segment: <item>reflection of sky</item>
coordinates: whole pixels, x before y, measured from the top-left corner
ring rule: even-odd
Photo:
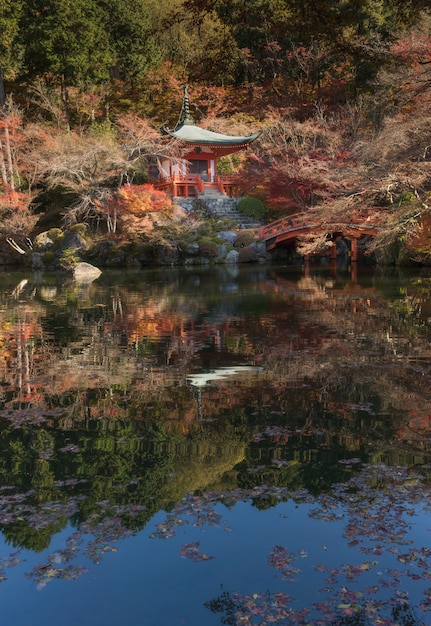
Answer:
[[[138,536],[120,540],[115,545],[118,551],[105,554],[98,565],[93,565],[81,555],[75,560],[90,570],[74,581],[54,580],[41,590],[36,592],[35,582],[23,576],[35,566],[46,562],[48,553],[64,548],[67,536],[76,530],[70,528],[55,536],[49,550],[39,554],[21,552],[22,562],[14,568],[5,570],[6,580],[0,585],[2,626],[92,626],[162,626],[166,625],[215,626],[220,624],[221,614],[212,614],[203,604],[216,598],[224,591],[242,594],[259,594],[266,591],[287,593],[297,599],[293,607],[297,609],[324,598],[317,590],[326,584],[322,581],[327,575],[315,571],[315,567],[323,563],[330,567],[374,561],[379,564],[359,576],[357,583],[347,582],[349,588],[361,589],[380,582],[387,567],[397,567],[394,555],[387,553],[377,557],[364,555],[341,538],[344,521],[322,521],[308,517],[308,511],[314,505],[302,504],[297,506],[291,501],[265,511],[259,511],[248,503],[238,503],[230,509],[218,504],[215,510],[222,516],[218,526],[178,526],[174,538],[164,539],[148,537],[157,525],[165,521],[166,513],[158,513]],[[297,555],[293,566],[302,569],[293,582],[283,580],[281,574],[268,564],[268,557],[273,547],[278,545]],[[413,523],[415,543],[420,546],[429,546],[429,525],[425,517],[409,519]],[[179,554],[185,543],[200,541],[199,551],[215,558],[207,561],[195,562]],[[423,584],[403,579],[401,588],[412,591],[412,604],[418,604]],[[3,544],[1,548],[2,555],[10,554],[11,547]]]

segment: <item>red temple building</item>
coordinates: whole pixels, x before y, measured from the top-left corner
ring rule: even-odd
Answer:
[[[234,197],[238,197],[241,182],[238,178],[219,176],[217,170],[217,159],[247,148],[254,141],[260,136],[261,131],[247,136],[230,136],[210,131],[197,126],[190,114],[187,87],[185,87],[182,107],[178,123],[172,131],[164,127],[163,133],[178,141],[185,149],[184,157],[177,159],[162,159],[159,165],[158,178],[155,182],[155,186],[166,191],[173,197],[202,197],[210,195],[218,195]]]

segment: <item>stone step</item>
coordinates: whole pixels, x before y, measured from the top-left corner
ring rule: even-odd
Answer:
[[[216,217],[229,219],[236,222],[241,229],[255,229],[260,227],[260,223],[257,222],[239,212],[237,208],[237,199],[221,195],[207,196],[209,195],[202,196],[198,199],[202,207],[203,204],[209,212]],[[184,199],[176,198],[175,201],[183,206],[188,210],[191,210],[192,203],[191,199]]]

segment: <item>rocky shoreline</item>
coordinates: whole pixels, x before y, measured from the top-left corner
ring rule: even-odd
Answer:
[[[186,243],[164,238],[156,241],[145,240],[122,243],[110,237],[93,239],[89,237],[85,224],[78,224],[68,230],[53,228],[40,233],[31,240],[27,238],[23,239],[4,240],[0,242],[0,270],[23,267],[36,271],[61,271],[72,275],[87,272],[90,276],[105,268],[131,268],[136,269],[161,266],[182,266],[249,263],[267,263],[270,259],[264,242],[257,240],[256,230],[223,230],[218,233],[216,238],[200,237],[195,241]]]

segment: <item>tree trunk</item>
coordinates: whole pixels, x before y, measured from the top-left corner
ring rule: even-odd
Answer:
[[[1,111],[4,115],[5,113],[5,109],[6,101],[4,85],[1,64],[0,66],[0,105]]]
[[[104,111],[105,121],[109,121],[109,114],[110,106],[108,90],[105,91],[104,104]]]
[[[10,142],[9,130],[7,126],[7,120],[4,129],[4,139],[5,147],[4,145],[8,172],[9,176],[9,186],[12,191],[15,191],[13,165],[11,149]]]
[[[0,174],[3,187],[5,191],[7,190],[8,186],[8,181],[6,168],[2,142],[0,138]]]
[[[70,129],[70,109],[69,94],[67,86],[63,78],[61,85],[61,98],[63,105],[63,109],[64,119],[67,129],[71,130]]]

